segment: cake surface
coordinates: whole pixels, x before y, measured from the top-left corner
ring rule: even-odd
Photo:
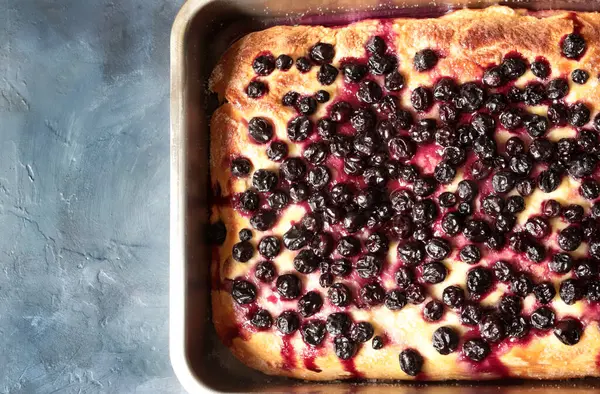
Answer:
[[[600,212],[598,175],[600,116],[596,116],[600,95],[600,14],[559,11],[533,13],[497,6],[481,10],[459,10],[439,18],[367,20],[342,27],[278,26],[243,37],[226,52],[211,75],[210,86],[222,104],[211,118],[211,234],[214,244],[211,264],[213,321],[221,339],[243,363],[266,373],[314,380],[355,378],[425,380],[519,378],[557,379],[600,375],[600,287],[598,263],[600,256]]]

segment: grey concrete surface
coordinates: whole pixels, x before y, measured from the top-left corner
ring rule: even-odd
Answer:
[[[173,374],[168,356],[169,114],[169,28],[183,0],[0,0],[0,393],[176,393],[182,390]]]

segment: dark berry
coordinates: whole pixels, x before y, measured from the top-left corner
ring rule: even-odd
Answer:
[[[525,208],[525,200],[520,196],[514,195],[516,196],[511,196],[507,198],[506,203],[505,210],[510,213],[514,214],[522,212]]]
[[[482,199],[481,203],[481,207],[485,214],[492,217],[496,217],[501,214],[504,209],[505,205],[505,201],[499,196],[494,194],[489,194]]]
[[[550,271],[563,274],[569,272],[573,265],[573,259],[569,254],[565,253],[558,253],[553,256],[552,261],[548,262]]]
[[[479,248],[475,245],[466,245],[460,250],[459,257],[462,262],[469,264],[475,264],[479,262],[481,258],[481,253]]]
[[[385,88],[389,91],[399,91],[404,87],[405,81],[404,77],[396,70],[389,73],[385,76],[384,83]]]
[[[255,274],[256,278],[263,282],[269,283],[274,279],[276,275],[276,271],[275,267],[273,263],[269,261],[264,261],[259,263],[258,263],[255,269]]]
[[[437,181],[442,184],[447,184],[452,183],[457,173],[455,168],[446,162],[441,161],[435,168],[434,172],[434,176]]]
[[[246,91],[247,96],[254,99],[259,98],[263,96],[268,93],[268,88],[266,84],[260,81],[253,81],[247,86]]]
[[[416,147],[414,143],[408,138],[404,136],[399,137],[395,137],[390,140],[388,144],[389,150],[391,157],[396,159],[403,160],[409,159],[413,157],[416,151]]]
[[[341,283],[335,283],[329,288],[328,293],[328,298],[331,303],[336,306],[341,307],[347,306],[350,302],[352,298],[351,292],[349,288],[345,285]]]
[[[382,349],[384,346],[384,339],[380,336],[375,336],[372,341],[372,348],[376,350]]]
[[[598,272],[598,266],[596,260],[587,259],[579,260],[575,266],[574,271],[576,277],[583,280],[592,279],[597,276]],[[595,253],[592,254],[593,250],[590,251],[593,257]],[[591,245],[589,249],[593,249]]]
[[[441,302],[436,300],[432,300],[425,304],[423,311],[423,315],[426,321],[432,322],[440,320],[443,316],[444,312],[444,306]]]
[[[312,346],[319,346],[323,341],[325,337],[326,333],[326,326],[324,322],[320,320],[310,320],[304,324],[301,328],[301,334],[304,342]]]
[[[324,188],[328,184],[330,180],[330,175],[329,171],[327,167],[322,165],[313,167],[309,171],[307,177],[307,182],[311,188],[316,190]]]
[[[275,67],[280,70],[285,71],[289,70],[292,66],[293,64],[293,60],[290,56],[283,54],[279,56],[278,56],[276,60],[275,61]]]
[[[482,320],[479,325],[480,333],[483,339],[488,342],[492,343],[496,343],[502,340],[506,335],[504,324],[498,316],[494,315],[486,315]]]
[[[513,295],[504,295],[500,300],[498,308],[501,313],[506,316],[516,316],[520,314],[522,310],[523,305],[520,297]]]
[[[546,91],[547,97],[552,100],[560,99],[564,97],[568,94],[569,88],[568,81],[563,78],[558,78],[550,81],[548,84]]]
[[[490,113],[495,114],[501,113],[507,106],[508,104],[505,96],[499,93],[495,93],[490,95],[485,104],[485,107]]]
[[[289,202],[289,198],[287,194],[285,192],[281,191],[274,191],[268,196],[267,201],[270,207],[277,210],[285,208]]]
[[[285,106],[295,106],[300,96],[297,92],[293,91],[288,91],[290,92],[285,93],[283,97],[282,98],[282,104]]]
[[[371,74],[376,75],[383,75],[387,74],[391,72],[395,69],[397,64],[397,60],[394,56],[388,55],[379,55],[375,54],[368,59],[368,67]]]
[[[509,108],[501,113],[499,119],[502,126],[509,130],[514,130],[522,126],[523,122],[523,118],[521,110],[517,108]]]
[[[366,46],[367,51],[372,54],[382,54],[386,52],[387,46],[385,42],[382,37],[377,36],[373,36],[368,42]]]
[[[243,229],[239,231],[238,236],[241,242],[242,241],[248,241],[252,239],[252,231],[249,229]]]
[[[532,236],[539,239],[544,237],[548,234],[550,230],[550,226],[547,220],[541,217],[535,216],[528,219],[524,226],[526,231]]]
[[[527,66],[525,62],[522,58],[516,57],[508,57],[510,58],[505,58],[500,67],[501,67],[503,73],[506,78],[510,80],[514,80],[518,78],[524,74],[526,70]]]
[[[248,159],[244,158],[237,158],[231,161],[231,172],[233,176],[240,177],[246,177],[250,172],[252,168],[252,164]]]
[[[414,56],[413,63],[415,70],[420,72],[432,69],[437,64],[438,58],[437,54],[433,50],[429,49],[425,49],[417,52]]]
[[[363,256],[357,260],[356,265],[356,269],[358,273],[361,278],[368,279],[377,277],[381,270],[383,265],[383,260],[377,256],[369,253]]]
[[[271,124],[267,119],[260,117],[254,117],[249,121],[248,126],[249,133],[254,140],[259,143],[265,143],[269,141],[273,136],[273,128]]]
[[[532,326],[538,329],[542,330],[546,330],[552,328],[555,324],[555,313],[550,308],[543,306],[534,311],[531,315],[531,322]]]
[[[288,299],[293,299],[297,298],[300,294],[301,290],[301,281],[296,275],[292,274],[285,274],[278,277],[276,283],[276,288],[278,292],[283,298]]]
[[[472,112],[477,110],[481,108],[485,101],[485,91],[477,84],[473,82],[469,82],[464,84],[460,87],[459,93],[459,97],[454,104],[460,109],[466,112]]]
[[[508,102],[513,103],[519,103],[523,101],[523,90],[516,86],[511,86],[506,94]]]
[[[558,321],[554,329],[554,334],[560,341],[566,345],[572,346],[578,343],[583,333],[583,328],[581,324],[577,319],[568,318]]]
[[[323,299],[318,293],[314,291],[310,291],[300,298],[298,302],[298,311],[301,316],[305,317],[309,317],[313,315],[318,312],[321,308],[323,303]]]
[[[575,83],[580,84],[584,84],[588,81],[589,77],[589,73],[587,71],[580,69],[575,69],[571,74],[571,78]]]
[[[291,182],[297,181],[301,179],[305,176],[306,172],[306,165],[301,159],[296,157],[292,157],[284,160],[280,167],[280,172],[283,178]]]
[[[586,49],[586,42],[584,38],[580,34],[576,33],[571,33],[564,37],[561,46],[561,51],[564,56],[570,59],[576,59],[580,57],[584,53]]]
[[[493,284],[493,278],[490,270],[482,267],[478,267],[470,270],[467,274],[467,289],[470,293],[477,294],[482,294],[489,290]]]
[[[410,376],[417,376],[421,372],[423,365],[424,361],[422,356],[415,350],[411,349],[407,349],[400,353],[399,358],[400,366],[403,372]]]
[[[502,86],[505,82],[504,75],[501,68],[497,66],[485,70],[482,80],[485,85],[492,87],[498,87]]]
[[[530,67],[533,74],[538,78],[542,79],[546,79],[550,74],[550,66],[548,62],[544,60],[539,60],[533,62]]]
[[[471,339],[464,342],[462,349],[464,355],[471,360],[477,362],[481,362],[489,355],[491,351],[489,346],[484,340],[476,338],[477,339]]]
[[[442,263],[438,262],[428,263],[423,265],[422,270],[422,275],[421,277],[424,282],[431,284],[435,284],[440,283],[446,279],[447,273],[447,269]]]
[[[232,255],[233,259],[239,262],[247,262],[253,257],[254,251],[252,244],[247,241],[243,241],[233,245],[232,251]]]
[[[288,147],[286,143],[281,141],[274,141],[268,147],[266,152],[269,159],[277,162],[283,160],[288,154]]]
[[[483,160],[477,160],[471,164],[470,171],[471,175],[474,180],[482,180],[486,178],[491,174],[492,168],[491,164],[487,161]]]
[[[449,354],[453,352],[458,348],[459,340],[459,335],[455,330],[450,327],[445,326],[439,328],[434,331],[432,338],[432,345],[440,354],[445,355]]]
[[[371,305],[376,305],[381,304],[384,300],[385,294],[385,290],[377,283],[370,283],[363,286],[360,290],[360,294],[361,298],[366,304]]]
[[[424,248],[422,243],[417,241],[407,241],[409,242],[399,243],[397,250],[398,254],[398,258],[405,264],[410,266],[414,266],[420,264],[424,259],[425,253]]]
[[[344,360],[348,360],[352,358],[356,353],[358,349],[357,344],[346,336],[337,336],[333,342],[334,352],[339,359]]]
[[[273,322],[273,319],[271,315],[268,311],[263,309],[259,309],[251,316],[250,323],[254,326],[259,329],[266,329],[272,326]]]
[[[445,214],[442,220],[441,226],[443,230],[447,235],[452,236],[456,235],[462,230],[463,222],[462,218],[459,214],[452,212],[448,212],[450,213]]]
[[[531,179],[522,179],[516,182],[516,189],[520,196],[528,196],[532,194],[535,188],[535,181]]]
[[[294,333],[300,326],[300,320],[297,314],[291,311],[285,311],[276,319],[275,324],[277,328],[282,334],[287,335]]]
[[[547,118],[543,116],[535,114],[532,114],[525,117],[524,121],[524,125],[527,132],[530,136],[535,138],[540,137],[545,134],[549,127],[549,122]]]
[[[463,235],[470,241],[478,243],[484,242],[489,236],[491,232],[489,225],[485,221],[473,219],[469,219],[471,220],[467,220],[463,229]]]
[[[341,238],[338,242],[336,249],[340,255],[346,257],[350,257],[354,256],[359,252],[360,248],[360,242],[357,238],[350,236],[346,236]]]
[[[261,55],[254,59],[252,66],[256,74],[263,76],[269,75],[275,68],[275,59],[272,55],[268,54],[269,55]]]
[[[578,280],[574,279],[566,279],[560,284],[559,291],[560,298],[568,305],[572,305],[577,301],[583,298],[584,294],[584,288],[582,284]]]
[[[546,92],[543,85],[539,83],[534,82],[528,84],[525,88],[523,94],[523,100],[525,104],[533,106],[538,105],[546,98]],[[554,93],[558,91],[559,87],[552,85],[555,80],[550,82],[549,87],[553,86],[557,89],[552,91]],[[547,94],[550,95],[550,89]]]
[[[445,208],[449,208],[455,206],[457,202],[457,199],[455,194],[451,192],[442,192],[438,197],[438,201],[439,205]]]
[[[325,86],[333,84],[339,73],[339,70],[333,66],[329,64],[321,65],[317,74],[317,79],[321,85],[325,85]]]
[[[519,273],[512,277],[510,284],[510,290],[516,295],[521,297],[525,297],[533,291],[533,284],[530,278],[524,273]]]
[[[465,325],[471,326],[479,324],[483,317],[483,310],[479,305],[475,304],[466,304],[461,310],[460,315],[461,323]]]
[[[442,300],[445,305],[453,309],[457,309],[461,307],[464,303],[465,299],[465,295],[463,289],[457,286],[449,286],[444,289],[442,296]]]
[[[457,189],[457,193],[460,199],[464,201],[472,201],[478,193],[478,188],[476,183],[472,181],[468,180],[463,180],[458,183]]]
[[[426,291],[423,286],[413,283],[407,287],[405,292],[408,302],[412,304],[417,305],[421,303],[425,300],[426,296]]]
[[[570,106],[568,110],[568,121],[572,126],[581,127],[588,123],[590,119],[590,110],[584,103],[579,102]]]
[[[366,108],[360,108],[352,113],[350,118],[350,122],[352,126],[356,131],[360,132],[364,132],[372,130],[376,124],[376,117],[374,113],[370,110]]]
[[[366,80],[361,82],[358,90],[356,94],[359,101],[369,104],[373,104],[379,102],[381,99],[383,94],[380,86],[375,82],[370,80]]]
[[[413,90],[411,94],[411,104],[415,110],[420,112],[427,111],[431,107],[432,103],[432,95],[430,89],[420,86]]]
[[[579,227],[572,226],[568,226],[568,227],[560,231],[558,235],[557,240],[559,246],[562,250],[569,251],[573,251],[577,249],[580,245],[582,241],[582,235],[581,231]]]
[[[399,267],[394,276],[396,284],[398,285],[400,289],[405,289],[409,287],[412,283],[414,280],[414,275],[410,269],[411,268],[405,267]]]
[[[347,333],[349,331],[352,324],[352,320],[348,314],[341,312],[337,312],[329,315],[326,321],[326,328],[329,334],[334,335],[339,335]]]
[[[311,61],[306,57],[299,57],[296,61],[296,66],[297,68],[301,73],[305,73],[309,71],[312,67]]]
[[[542,191],[546,193],[550,193],[558,188],[560,184],[561,179],[559,174],[552,170],[545,170],[540,173],[537,178],[537,182],[538,186]]]
[[[436,182],[435,178],[429,177],[420,177],[415,180],[413,184],[413,191],[417,196],[422,197],[426,197],[434,193],[436,186]]]
[[[388,309],[393,310],[400,310],[405,306],[407,302],[405,294],[399,290],[392,290],[387,293],[384,300],[384,304]]]
[[[350,331],[350,338],[354,341],[360,343],[366,342],[372,338],[374,334],[374,328],[370,323],[366,322],[360,322],[353,325]]]
[[[304,141],[312,133],[313,125],[311,121],[308,117],[304,116],[298,116],[290,121],[287,126],[287,134],[290,140],[296,142]]]
[[[425,246],[425,250],[428,256],[435,260],[441,260],[445,258],[450,254],[451,250],[450,244],[442,238],[434,237],[427,242]]]
[[[534,287],[533,292],[538,301],[542,304],[546,304],[550,303],[555,296],[556,295],[556,291],[553,284],[549,282],[543,282],[538,284]]]
[[[548,162],[553,158],[555,151],[555,146],[552,142],[545,138],[537,138],[530,143],[529,149],[529,153],[534,160],[540,162]]]
[[[586,291],[586,297],[589,302],[595,303],[600,302],[600,281],[594,280],[589,282]]]
[[[458,93],[458,88],[455,82],[451,78],[443,77],[435,84],[433,91],[433,95],[436,100],[448,102],[452,100]]]
[[[409,129],[409,135],[411,139],[417,143],[425,143],[433,141],[435,135],[436,125],[435,120],[431,119],[421,119]]]
[[[257,291],[255,285],[249,282],[242,280],[234,280],[231,293],[233,298],[239,304],[247,304],[252,303],[256,299]]]

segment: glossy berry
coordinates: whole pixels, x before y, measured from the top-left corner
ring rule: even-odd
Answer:
[[[432,69],[437,64],[438,58],[437,54],[433,50],[429,49],[424,49],[416,53],[414,58],[413,63],[415,70],[420,72]]]
[[[301,281],[296,275],[292,274],[283,274],[278,277],[276,281],[276,288],[278,292],[283,298],[288,299],[293,299],[297,298],[300,294],[301,288]]]
[[[336,306],[341,307],[347,306],[350,302],[352,298],[351,292],[349,288],[345,285],[341,283],[335,283],[329,288],[328,293],[328,298],[330,303]]]
[[[488,342],[492,343],[496,343],[502,340],[506,335],[505,327],[503,322],[498,315],[486,315],[482,320],[479,325],[480,333],[483,339]]]
[[[586,43],[584,37],[577,33],[572,33],[565,36],[563,40],[561,46],[561,51],[564,56],[570,59],[578,59],[585,52],[586,48]]]
[[[250,322],[253,326],[259,329],[266,329],[272,326],[273,322],[273,319],[271,315],[268,311],[263,309],[259,309],[251,316]]]
[[[486,95],[484,90],[477,84],[473,82],[467,82],[460,87],[458,99],[453,103],[459,108],[466,112],[472,112],[477,110],[481,108],[484,104]]]
[[[566,279],[560,284],[559,291],[559,295],[562,300],[568,305],[572,305],[577,301],[583,298],[584,294],[584,288],[582,284],[578,280],[572,279]]]
[[[270,74],[275,68],[275,59],[272,55],[268,54],[269,55],[261,55],[254,59],[252,66],[254,71],[258,75],[265,76]]]
[[[449,243],[445,239],[437,237],[433,237],[427,242],[425,246],[425,251],[429,257],[435,260],[441,260],[445,258],[449,255],[451,251],[451,247]]]
[[[422,243],[417,241],[407,241],[399,244],[397,250],[398,254],[398,258],[405,264],[411,266],[415,266],[421,263],[424,259],[425,255],[425,251]]]
[[[573,126],[577,127],[581,127],[588,123],[590,119],[590,109],[584,104],[580,102],[571,105],[568,109],[568,122]]]
[[[327,91],[323,90],[320,90],[316,92],[314,97],[318,103],[325,103],[329,101],[330,99],[330,95]]]
[[[300,320],[297,314],[291,311],[285,311],[275,320],[275,325],[280,332],[285,335],[291,334],[298,330],[300,326]]]
[[[458,88],[456,84],[453,79],[447,77],[443,77],[438,80],[434,86],[433,93],[434,98],[439,101],[443,101],[448,102],[452,100],[458,93]]]
[[[420,86],[413,90],[411,94],[411,103],[414,109],[419,112],[427,111],[431,107],[432,103],[432,95],[431,91],[427,88]]]
[[[260,81],[254,81],[250,82],[246,89],[246,93],[248,97],[255,99],[259,98],[263,96],[268,93],[268,86],[264,83]]]
[[[501,313],[506,316],[516,316],[520,314],[522,310],[522,302],[520,297],[513,295],[504,295],[501,299],[498,308]]]
[[[524,273],[519,273],[512,277],[510,281],[510,290],[516,295],[521,297],[525,297],[533,291],[533,284],[530,278]]]
[[[309,317],[313,315],[318,312],[321,308],[323,303],[323,299],[318,293],[314,291],[310,291],[300,298],[298,302],[298,311],[301,316],[305,317]]]
[[[545,99],[547,94],[542,84],[534,82],[535,83],[529,83],[525,88],[522,97],[525,104],[533,106],[541,104],[544,99]],[[551,86],[553,81],[550,81],[549,87]]]
[[[337,336],[333,341],[333,346],[335,355],[342,360],[348,360],[352,358],[357,353],[358,347],[356,343],[348,337],[344,336]]]
[[[286,71],[290,69],[291,68],[293,64],[293,60],[290,56],[283,54],[279,56],[278,56],[276,60],[275,61],[275,67],[280,70],[282,71]]]
[[[542,330],[546,330],[552,328],[555,324],[556,317],[554,312],[549,308],[544,306],[535,310],[531,315],[531,322],[532,326],[538,329]]]
[[[351,327],[350,334],[350,338],[354,341],[360,343],[366,342],[372,338],[374,334],[374,328],[370,323],[366,322],[358,322]]]
[[[471,293],[480,295],[488,291],[492,287],[493,283],[493,279],[491,271],[486,268],[481,267],[477,267],[470,270],[467,274],[467,290]]]
[[[462,324],[470,326],[476,325],[480,322],[483,317],[483,310],[479,305],[470,303],[466,305],[461,309],[460,314],[460,319]]]
[[[232,252],[232,258],[239,262],[247,262],[253,257],[254,251],[252,244],[246,241],[242,241],[233,245]]]
[[[326,333],[326,326],[324,321],[318,320],[310,320],[303,325],[300,330],[303,339],[306,344],[313,346],[319,346],[323,341],[325,337]]]
[[[311,61],[306,57],[299,57],[296,61],[296,67],[301,73],[305,73],[309,71],[312,67]]]
[[[256,299],[257,291],[255,285],[247,281],[241,280],[234,280],[231,293],[235,301],[239,304],[248,304],[252,303]]]
[[[349,331],[352,324],[352,320],[348,314],[341,312],[337,312],[329,315],[326,321],[326,328],[328,333],[332,335],[338,335],[345,334]]]
[[[550,74],[550,67],[549,63],[545,60],[539,60],[533,62],[530,67],[531,70],[534,75],[535,76],[540,79],[546,79]]]
[[[535,216],[529,218],[525,224],[525,229],[532,237],[540,239],[544,237],[548,234],[550,230],[550,226],[547,220],[542,217]]]
[[[575,204],[571,204],[563,208],[563,217],[570,223],[579,223],[583,219],[584,213],[584,208],[580,205]]]
[[[441,302],[436,300],[432,300],[425,305],[423,309],[423,315],[425,320],[431,322],[438,321],[443,317],[444,313],[444,304]]]
[[[538,284],[533,288],[533,292],[537,300],[542,304],[546,304],[550,303],[555,296],[556,295],[556,291],[553,284],[549,282],[543,282]]]
[[[384,83],[385,88],[389,91],[398,91],[403,88],[405,84],[405,80],[403,76],[397,71],[392,71],[385,76]]]
[[[300,97],[300,96],[297,92],[293,91],[288,91],[290,92],[285,93],[283,97],[282,98],[282,103],[284,106],[288,106],[292,107],[296,105],[296,103]]]
[[[563,78],[558,78],[550,81],[547,86],[546,92],[548,99],[555,100],[560,99],[564,97],[568,94],[569,88],[568,81]]]
[[[405,289],[409,287],[412,283],[414,280],[414,275],[412,271],[408,268],[406,267],[400,267],[396,272],[394,277],[396,283],[400,289]]]
[[[471,339],[464,342],[462,349],[464,355],[471,360],[476,362],[480,362],[484,360],[491,353],[490,348],[488,344],[482,339],[477,338],[475,339]]]
[[[384,300],[384,304],[388,309],[393,310],[399,310],[405,307],[407,302],[405,294],[401,291],[396,289],[387,293]]]
[[[552,170],[545,170],[540,173],[537,178],[537,182],[538,186],[542,191],[546,193],[550,193],[558,188],[560,184],[561,179],[559,174]]]
[[[460,249],[459,256],[460,260],[465,263],[470,264],[476,264],[481,258],[481,253],[479,248],[475,245],[467,245]]]
[[[577,249],[580,245],[582,241],[582,234],[580,228],[574,226],[570,226],[565,228],[559,232],[557,239],[558,244],[561,249],[567,251],[573,251]]]
[[[410,349],[406,349],[400,353],[399,358],[400,366],[403,372],[411,376],[417,376],[421,372],[423,365],[424,361],[422,356],[416,350]]]
[[[359,82],[365,77],[368,72],[367,66],[356,63],[350,62],[342,65],[341,69],[344,76],[345,81],[349,83],[355,82]]]
[[[389,73],[393,71],[397,64],[397,60],[394,56],[388,55],[380,55],[376,54],[368,58],[368,67],[371,74],[376,75],[384,75]]]
[[[565,253],[556,253],[548,264],[550,271],[563,274],[569,272],[573,265],[573,259],[569,254]]]
[[[232,160],[231,165],[231,174],[236,177],[246,177],[250,172],[252,168],[252,164],[248,159],[244,158],[237,158]]]
[[[588,81],[589,77],[589,73],[587,71],[580,69],[575,69],[571,74],[571,78],[575,83],[580,84],[584,84]]]
[[[284,159],[288,154],[288,148],[286,143],[281,141],[274,141],[268,147],[266,152],[269,159],[273,161],[278,162]]]
[[[384,347],[385,343],[383,337],[379,336],[374,336],[372,342],[372,348],[376,350],[382,349]]]
[[[383,303],[385,296],[385,292],[383,288],[376,282],[367,284],[360,289],[360,295],[362,300],[368,305],[377,305]]]
[[[357,98],[362,102],[368,104],[373,104],[379,102],[383,96],[381,87],[375,82],[370,80],[366,80],[361,82],[360,83],[359,88],[356,94]]]
[[[424,282],[431,284],[435,284],[440,283],[446,279],[447,273],[447,269],[442,263],[438,262],[428,263],[423,265],[422,270],[422,275],[421,277]]]
[[[515,108],[511,108],[504,111],[500,114],[499,120],[503,127],[509,130],[514,130],[522,126],[523,122],[523,117],[520,109]]]
[[[501,65],[502,71],[505,77],[510,80],[514,80],[518,78],[524,74],[527,66],[525,62],[522,58],[518,57],[508,57],[510,58],[505,58]]]
[[[495,93],[490,95],[485,103],[485,107],[490,113],[495,114],[501,113],[506,108],[508,104],[505,96],[499,93]]]
[[[356,265],[356,269],[358,273],[361,278],[368,279],[377,277],[381,270],[383,265],[383,260],[377,256],[373,254],[366,254],[357,260]]]
[[[484,84],[490,87],[498,87],[502,86],[505,82],[504,75],[501,68],[496,66],[497,67],[492,67],[486,70],[483,75],[482,80]]]
[[[439,328],[434,331],[432,338],[432,344],[435,350],[437,350],[439,354],[445,355],[449,354],[453,352],[458,348],[459,340],[459,335],[455,330],[448,326],[444,326]]]
[[[558,321],[554,329],[554,334],[563,344],[567,345],[572,346],[578,343],[583,333],[583,328],[581,324],[577,319],[568,318]]]
[[[463,230],[463,234],[469,241],[479,243],[483,242],[491,235],[491,230],[487,222],[480,220],[475,219],[471,219],[466,221]]]
[[[421,303],[425,300],[426,296],[426,292],[424,288],[420,285],[415,283],[413,283],[407,287],[405,292],[406,296],[408,302],[412,304],[417,305]]]
[[[445,305],[453,309],[460,308],[464,303],[465,299],[465,295],[463,289],[457,286],[449,286],[444,289],[442,296],[442,300]]]
[[[288,137],[291,141],[298,142],[303,141],[309,137],[312,132],[313,126],[311,120],[305,116],[298,116],[290,121],[287,126],[287,133]]]

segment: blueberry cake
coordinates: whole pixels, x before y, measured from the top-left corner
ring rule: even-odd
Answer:
[[[561,11],[531,12],[497,6],[481,10],[460,10],[439,18],[366,20],[343,27],[278,26],[243,37],[227,51],[211,75],[210,86],[222,102],[211,119],[211,274],[213,322],[221,339],[243,363],[266,373],[315,380],[347,379],[413,379],[422,380],[522,378],[557,379],[600,375],[600,185],[598,181],[600,114],[600,14]]]

